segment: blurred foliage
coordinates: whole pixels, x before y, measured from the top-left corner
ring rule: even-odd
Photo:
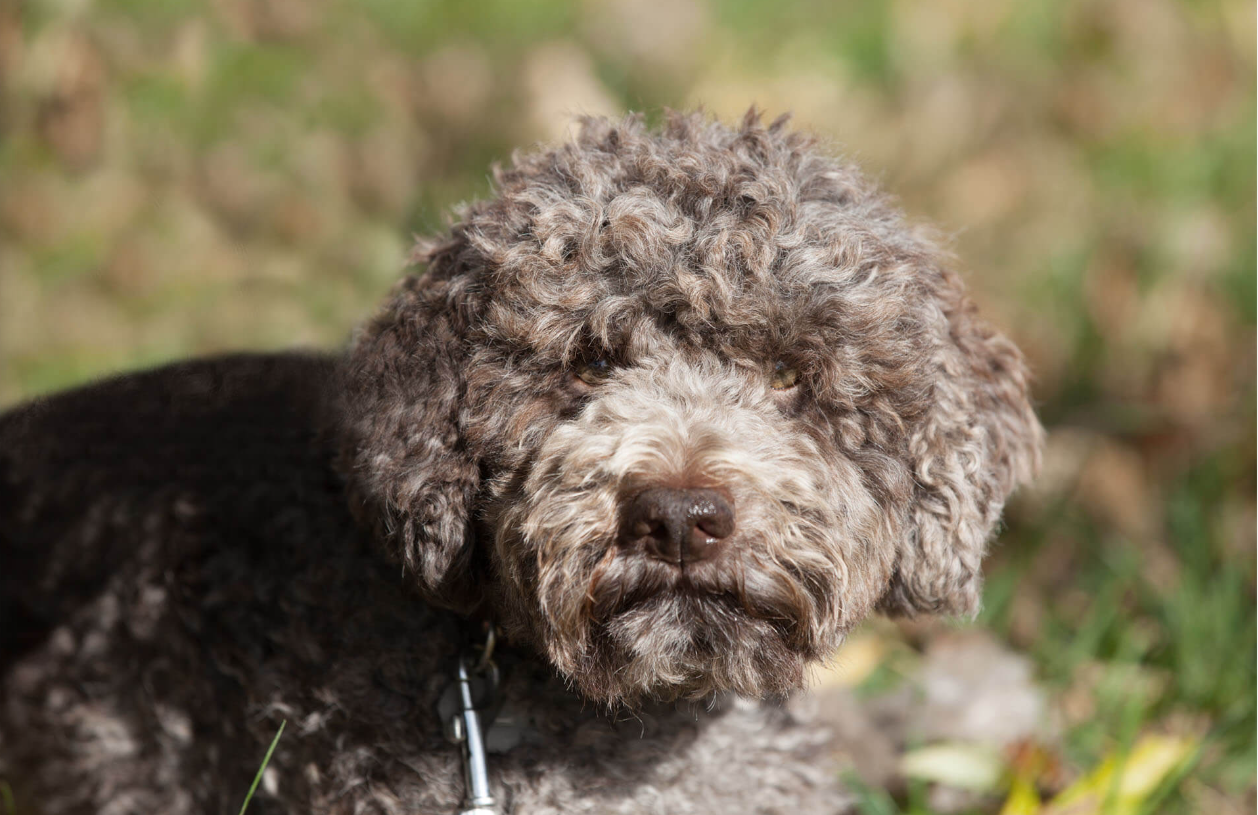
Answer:
[[[938,0],[934,2],[669,0],[439,2],[435,0],[0,0],[0,405],[115,371],[223,349],[337,345],[370,312],[404,265],[409,233],[438,229],[453,203],[488,192],[487,167],[520,146],[563,135],[571,114],[698,106],[730,119],[754,103],[826,135],[899,195],[908,211],[945,229],[985,311],[1026,349],[1037,376],[1036,395],[1052,432],[1043,479],[1014,503],[991,565],[984,624],[1032,657],[1055,702],[1047,736],[1078,775],[1150,731],[1205,740],[1196,768],[1162,800],[1167,811],[1253,811],[1255,755],[1255,35],[1253,3],[1161,0]]]

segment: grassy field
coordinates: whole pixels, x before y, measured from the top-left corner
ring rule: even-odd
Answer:
[[[1033,742],[1000,754],[1001,780],[960,810],[1018,813],[1018,793],[1049,797],[1154,736],[1174,737],[1192,749],[1131,811],[1241,813],[1255,810],[1255,33],[1253,3],[1158,0],[865,2],[714,0],[612,0],[608,2],[216,0],[0,0],[0,406],[111,372],[223,349],[339,345],[402,269],[410,234],[439,228],[453,203],[488,192],[487,167],[519,146],[561,135],[571,114],[702,106],[727,119],[755,104],[823,134],[886,183],[912,215],[944,229],[983,308],[1026,349],[1036,375],[1035,394],[1051,437],[1042,481],[1013,502],[992,560],[981,628],[1030,661],[1049,710]],[[916,624],[870,627],[881,661],[865,684],[886,684],[900,660],[916,660],[931,634]],[[907,779],[891,796],[869,791],[868,812],[942,812],[924,782]]]

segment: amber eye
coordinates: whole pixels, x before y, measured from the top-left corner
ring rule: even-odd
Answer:
[[[597,359],[582,363],[576,370],[574,375],[587,384],[592,386],[601,384],[609,378],[612,372],[612,366],[604,359]]]
[[[796,368],[792,367],[781,361],[775,363],[770,383],[772,389],[781,391],[791,389],[797,384],[798,376],[798,372]]]

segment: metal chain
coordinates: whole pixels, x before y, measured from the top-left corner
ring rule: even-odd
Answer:
[[[460,745],[465,782],[466,800],[458,815],[500,815],[497,803],[490,790],[483,730],[480,711],[493,707],[499,684],[499,670],[492,657],[497,638],[495,628],[492,624],[488,627],[485,644],[479,648],[479,655],[465,651],[458,660],[455,678],[458,695],[458,709],[447,722],[447,736],[450,741]],[[483,692],[478,695],[474,693],[473,683],[479,683]]]

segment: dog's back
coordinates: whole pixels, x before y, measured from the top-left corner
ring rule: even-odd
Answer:
[[[31,403],[0,416],[0,548],[5,566],[0,572],[0,601],[9,624],[0,628],[0,658],[8,662],[104,590],[139,556],[147,567],[176,565],[194,548],[228,536],[254,540],[274,506],[328,487],[330,455],[318,429],[321,394],[332,368],[331,359],[313,355],[235,355],[191,362],[110,380]]]
[[[130,784],[142,778],[158,793],[161,773],[201,777],[179,794],[208,803],[213,786],[225,786],[236,801],[258,759],[248,737],[242,755],[224,755],[223,732],[244,731],[248,677],[232,677],[234,668],[263,661],[266,632],[275,630],[284,583],[307,567],[329,538],[353,539],[352,525],[332,465],[332,449],[321,429],[324,391],[334,366],[331,358],[313,355],[234,355],[190,362],[110,380],[28,404],[0,416],[0,741],[0,772],[38,807],[66,799],[101,806],[116,799],[126,812]],[[162,797],[130,799],[132,807],[165,809],[176,801]],[[222,716],[237,720],[220,729]]]

